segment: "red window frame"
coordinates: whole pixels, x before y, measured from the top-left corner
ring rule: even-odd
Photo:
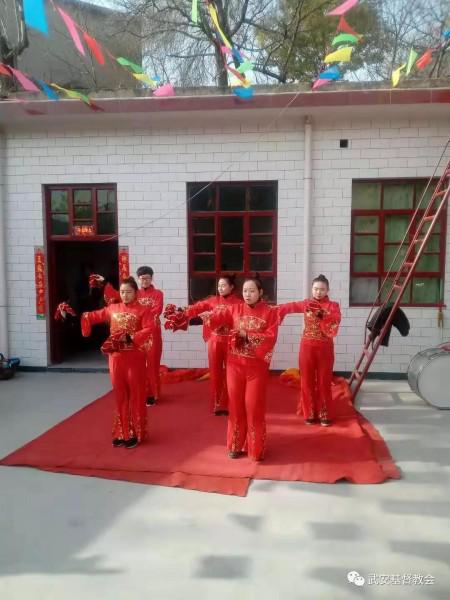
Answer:
[[[385,242],[386,217],[393,216],[409,216],[409,223],[414,214],[420,198],[417,193],[417,186],[428,184],[428,180],[420,179],[402,179],[396,180],[386,179],[366,179],[362,180],[353,180],[353,183],[375,183],[381,185],[380,209],[351,209],[350,281],[359,278],[371,278],[378,279],[378,291],[387,274],[384,265],[385,247],[390,246],[398,248],[400,242]],[[439,218],[440,231],[432,233],[432,237],[439,236],[439,251],[427,251],[422,256],[434,255],[439,257],[439,271],[421,271],[415,270],[409,288],[406,289],[401,302],[402,306],[421,307],[434,307],[442,305],[442,297],[439,302],[427,303],[412,302],[412,283],[415,278],[439,278],[443,289],[445,273],[446,237],[447,221],[447,207],[445,204]],[[413,209],[384,209],[384,185],[401,185],[403,184],[414,184]],[[379,228],[378,233],[364,233],[355,231],[355,219],[359,216],[377,216],[379,220]],[[360,255],[377,255],[377,272],[354,271],[354,258]],[[356,236],[365,236],[378,236],[377,252],[355,252],[355,246]],[[413,237],[420,219],[427,205],[427,201],[423,201],[420,205],[424,208],[419,210],[416,216],[415,221],[409,232],[409,240]],[[349,301],[350,306],[371,306],[374,302],[353,302],[350,294]],[[433,191],[438,181],[437,179],[430,183],[429,190]],[[409,247],[405,241],[404,248]],[[397,271],[391,271],[392,276]]]
[[[250,260],[252,255],[272,256],[272,268],[268,270],[258,270],[264,287],[264,280],[271,280],[273,284],[273,294],[266,297],[269,302],[276,302],[277,252],[277,222],[278,184],[274,181],[253,181],[251,182],[223,182],[211,184],[209,191],[213,205],[211,210],[192,210],[190,200],[199,187],[208,186],[208,183],[187,183],[188,251],[188,277],[189,303],[200,299],[193,293],[191,281],[197,279],[209,279],[215,282],[221,274],[235,274],[238,282],[244,278],[253,274],[256,270],[250,269]],[[241,187],[245,189],[245,210],[219,210],[220,191],[228,187]],[[221,242],[221,220],[230,217],[243,217],[243,242]],[[221,269],[222,257],[221,249],[223,245],[243,247],[243,269],[228,271]],[[273,192],[274,208],[261,210],[251,210],[250,205],[250,199],[251,189],[257,187],[265,187]],[[250,232],[250,220],[254,217],[270,217],[272,221],[272,232]],[[252,251],[250,247],[251,236],[271,236],[272,242],[271,251]],[[194,250],[194,237],[214,237],[214,250],[209,252],[200,252]],[[214,256],[214,269],[209,271],[195,271],[195,256],[209,256]],[[214,231],[210,233],[199,233],[194,231],[194,220],[204,218],[214,219]]]
[[[117,235],[118,229],[117,202],[117,189],[115,184],[79,184],[61,185],[53,184],[51,185],[46,185],[44,190],[47,234],[48,239],[53,240],[74,240],[99,241],[111,238],[111,236]],[[74,191],[88,190],[91,193],[92,219],[86,218],[75,217]],[[98,211],[98,192],[103,190],[114,191],[115,195],[115,210],[111,211]],[[64,212],[51,210],[51,195],[52,191],[58,191],[67,192],[68,196],[68,213]],[[52,233],[52,214],[68,214],[69,220],[69,232],[66,234],[56,234]],[[103,234],[98,234],[98,213],[103,214],[114,214],[114,232]],[[89,227],[92,223],[94,233],[75,233],[74,227],[88,225]]]

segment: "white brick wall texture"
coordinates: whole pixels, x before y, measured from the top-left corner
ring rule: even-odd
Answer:
[[[187,255],[186,182],[217,180],[222,181],[278,180],[278,303],[302,298],[304,125],[303,118],[285,114],[269,132],[265,131],[266,120],[227,123],[222,114],[212,126],[191,113],[171,126],[149,125],[134,129],[123,124],[81,124],[22,127],[6,134],[5,181],[10,354],[21,357],[24,365],[47,366],[47,321],[36,321],[34,283],[34,245],[44,245],[43,188],[44,184],[117,183],[120,245],[129,245],[132,272],[141,264],[149,264],[155,269],[155,285],[164,290],[166,302],[184,305],[187,299]],[[322,117],[313,119],[313,187],[311,241],[311,274],[325,273],[331,281],[331,296],[340,302],[343,317],[341,329],[336,341],[336,370],[351,370],[362,347],[367,308],[349,308],[350,220],[352,178],[430,177],[450,133],[449,122],[437,118],[404,120],[372,119],[368,117],[345,121]],[[410,359],[416,352],[450,338],[450,320],[446,309],[444,331],[437,328],[437,308],[406,308],[412,332],[404,339],[394,330],[389,348],[380,351],[372,367],[375,372],[405,372]],[[206,353],[199,326],[188,332],[175,334],[164,332],[163,363],[171,367],[198,367],[206,365]],[[281,328],[272,367],[278,369],[296,366],[302,320],[300,316],[289,316]],[[448,219],[446,264],[450,266],[450,223]],[[348,149],[338,148],[341,137],[350,140]],[[450,279],[446,276],[445,299],[450,299]],[[450,157],[448,152],[440,168]]]

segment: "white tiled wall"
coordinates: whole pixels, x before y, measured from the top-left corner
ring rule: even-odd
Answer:
[[[263,122],[228,123],[227,119],[218,118],[215,125],[202,124],[198,119],[196,125],[177,124],[134,129],[124,126],[56,126],[43,130],[16,130],[6,136],[7,159],[6,178],[10,354],[20,356],[24,365],[43,366],[47,364],[47,323],[35,319],[33,250],[35,245],[43,245],[43,185],[59,183],[117,183],[120,244],[129,246],[132,271],[142,264],[149,264],[155,269],[155,285],[164,290],[166,302],[185,305],[187,298],[187,278],[186,181],[223,181],[278,180],[278,303],[302,298],[303,224],[303,171],[304,149],[303,119],[284,116],[267,132]],[[332,124],[321,119],[313,119],[313,177],[311,274],[322,272],[330,278],[332,297],[341,302],[343,322],[336,344],[336,370],[351,370],[361,346],[367,309],[348,307],[351,185],[353,178],[378,177],[430,177],[450,133],[449,123],[442,121],[413,121],[365,120]],[[437,329],[437,309],[405,309],[412,325],[411,335],[404,339],[394,332],[389,350],[380,351],[372,371],[404,372],[412,355],[450,335],[448,319],[444,333]],[[171,367],[195,367],[206,365],[206,354],[199,327],[186,333],[165,332],[163,362]],[[296,366],[301,318],[291,315],[282,326],[272,367],[278,369]],[[350,140],[348,149],[338,148],[341,137]],[[447,266],[450,262],[450,236],[447,232]],[[444,298],[450,298],[450,283],[447,279]],[[191,113],[184,123],[193,123]]]

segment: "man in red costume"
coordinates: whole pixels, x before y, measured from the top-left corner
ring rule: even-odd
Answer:
[[[154,316],[151,310],[138,302],[136,297],[138,288],[134,279],[130,277],[122,281],[120,287],[120,295],[122,302],[111,304],[100,310],[83,313],[81,320],[82,336],[89,337],[93,325],[106,322],[110,324],[110,336],[102,346],[102,351],[109,356],[109,370],[114,392],[116,409],[113,425],[113,447],[123,446],[133,448],[146,438],[145,381],[141,374],[145,369],[146,355],[152,342],[152,334],[155,329]]]
[[[163,310],[164,299],[162,291],[154,287],[152,282],[154,273],[152,268],[148,266],[142,266],[137,269],[137,276],[140,284],[140,288],[137,293],[137,299],[140,304],[150,308],[154,316],[155,328],[153,336],[153,342],[147,356],[146,366],[147,406],[154,405],[160,397],[160,364],[162,352],[162,341],[160,317]],[[119,293],[111,284],[106,283],[104,291],[105,303],[109,304],[120,301]],[[101,284],[105,283],[104,277],[95,274],[93,281],[97,281]]]
[[[311,425],[319,421],[322,426],[329,426],[331,422],[330,412],[332,396],[331,392],[332,376],[334,360],[334,338],[337,334],[341,316],[338,303],[331,301],[328,296],[329,282],[323,274],[313,280],[312,289],[312,298],[300,301],[283,304],[278,307],[281,322],[287,314],[298,313],[304,313],[304,329],[300,344],[299,365],[301,381],[301,394],[297,414],[302,414],[307,425]]]

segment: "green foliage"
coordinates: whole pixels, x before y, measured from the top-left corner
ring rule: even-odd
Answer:
[[[266,28],[258,33],[258,40],[265,55],[263,61],[264,66],[277,74],[281,82],[299,81],[311,81],[320,70],[325,55],[333,50],[331,43],[335,35],[339,17],[326,16],[326,12],[337,5],[335,1],[311,0],[281,0],[278,11],[271,16],[273,24],[271,30],[268,21]],[[359,33],[363,35],[363,41],[356,45],[351,63],[344,68],[348,71],[355,71],[379,61],[382,50],[379,43],[383,37],[378,16],[371,3],[367,2],[356,7],[346,16],[348,23]]]

